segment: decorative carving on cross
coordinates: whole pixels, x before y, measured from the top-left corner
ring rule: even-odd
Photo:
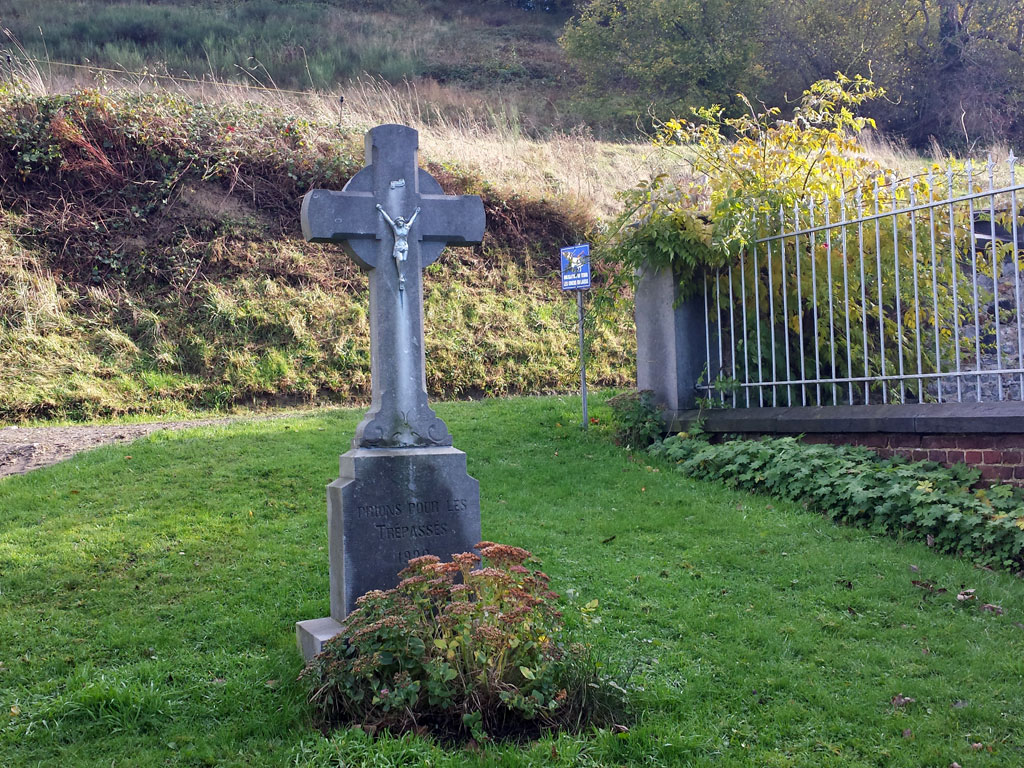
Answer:
[[[366,165],[340,191],[314,190],[304,195],[301,212],[302,231],[307,241],[340,243],[347,254],[369,275],[372,402],[352,441],[355,448],[402,448],[452,445],[452,439],[444,423],[429,407],[426,394],[423,331],[422,270],[438,258],[445,245],[473,245],[483,238],[485,222],[482,200],[476,195],[446,196],[435,178],[417,166],[418,133],[402,125],[381,125],[366,133]],[[402,215],[405,211],[414,211],[406,221]]]

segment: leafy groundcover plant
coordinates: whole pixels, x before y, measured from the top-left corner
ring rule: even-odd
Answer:
[[[346,621],[346,632],[328,642],[301,674],[310,684],[316,722],[323,730],[357,724],[366,729],[430,733],[446,741],[534,738],[547,729],[574,730],[620,722],[625,710],[625,690],[601,674],[588,646],[566,642],[562,615],[555,606],[558,595],[549,588],[548,579],[527,550],[484,541],[476,544],[477,551],[454,555],[451,563],[430,554],[410,560],[396,589],[366,593]]]
[[[864,447],[803,444],[794,437],[754,440],[732,440],[716,444],[679,435],[654,444],[650,453],[675,462],[680,472],[692,477],[723,482],[729,486],[789,499],[841,523],[860,525],[878,532],[925,540],[931,547],[989,566],[1024,572],[1024,492],[1009,485],[997,485],[984,489],[972,489],[981,473],[962,464],[947,468],[933,462],[910,462],[901,458],[883,459]]]

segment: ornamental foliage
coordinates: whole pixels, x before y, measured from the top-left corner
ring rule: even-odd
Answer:
[[[427,728],[443,738],[459,740],[516,737],[556,728],[574,729],[611,722],[624,711],[623,689],[600,674],[587,646],[567,642],[561,614],[554,605],[558,595],[549,589],[549,580],[525,549],[482,541],[476,547],[483,557],[471,552],[454,555],[451,563],[430,554],[410,560],[396,589],[370,592],[357,601],[357,608],[346,620],[346,633],[328,642],[323,653],[313,659],[301,675],[311,684],[310,698],[321,726],[328,728],[350,723],[399,731]],[[596,600],[583,608],[585,618],[596,609]]]

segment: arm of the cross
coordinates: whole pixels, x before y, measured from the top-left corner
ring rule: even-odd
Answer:
[[[481,242],[485,229],[485,215],[481,197],[474,195],[451,196],[426,194],[421,196],[421,206],[423,210],[421,239],[426,241],[443,242],[454,245],[472,245]]]
[[[379,217],[372,192],[313,190],[304,195],[301,210],[301,222],[304,239],[311,242],[338,242],[377,238]]]
[[[426,267],[438,258],[446,245],[471,245],[481,242],[484,233],[485,221],[483,203],[477,195],[447,196],[442,193],[438,184],[427,172],[420,169],[420,187],[432,186],[438,192],[419,195],[423,215],[421,219],[422,226],[417,235],[420,240],[420,268]]]

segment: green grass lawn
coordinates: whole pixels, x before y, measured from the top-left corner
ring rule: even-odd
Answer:
[[[611,445],[603,428],[580,432],[577,398],[537,398],[438,405],[481,487],[484,538],[525,546],[542,559],[573,626],[580,627],[578,607],[596,597],[602,622],[592,629],[598,651],[629,679],[637,716],[628,733],[597,732],[521,746],[485,746],[479,751],[449,751],[421,737],[371,739],[355,729],[324,738],[309,726],[292,624],[328,613],[325,485],[337,476],[337,455],[346,449],[361,412],[353,410],[157,435],[132,445],[100,449],[55,467],[0,482],[0,766],[47,766],[722,766],[1018,766],[1024,764],[1024,583],[1008,574],[989,572],[911,545],[830,524],[798,507],[692,481]],[[911,584],[924,579],[950,591],[935,595]],[[958,603],[960,588],[976,589],[977,601]],[[1000,606],[1004,613],[980,610],[983,602]],[[603,421],[608,414],[596,400],[592,409]],[[895,708],[897,693],[915,700]]]

